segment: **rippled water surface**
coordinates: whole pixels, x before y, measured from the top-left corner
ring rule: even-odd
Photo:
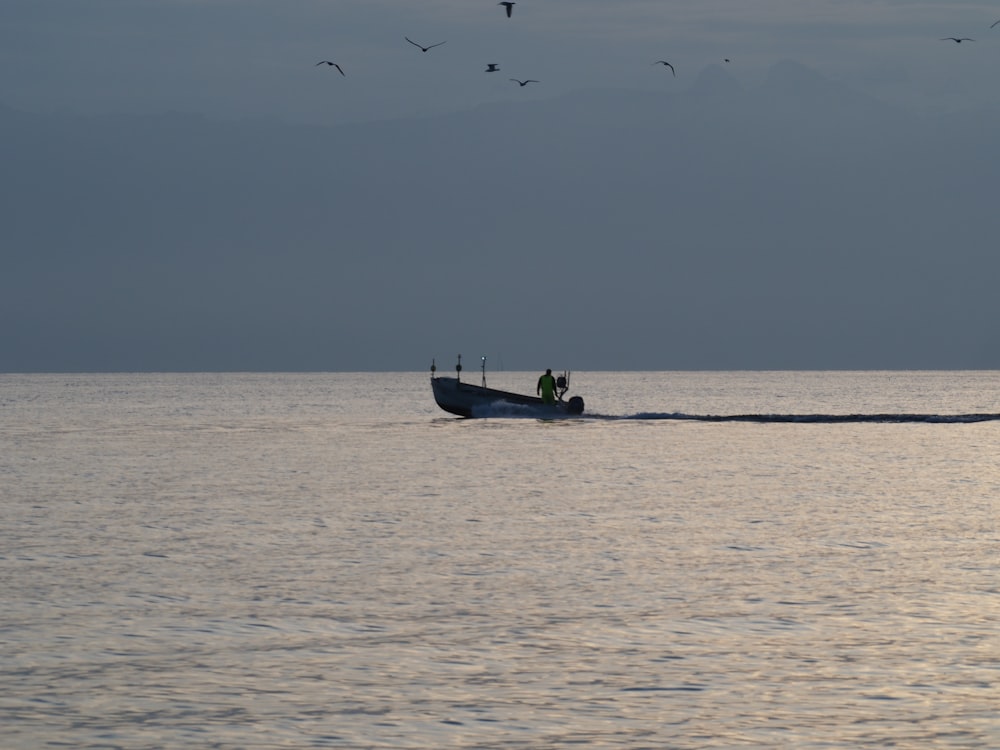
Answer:
[[[1000,373],[929,373],[573,373],[572,386],[586,401],[589,418],[551,421],[523,418],[457,419],[435,408],[425,374],[0,375],[0,645],[0,722],[3,748],[435,748],[735,748],[1000,748],[999,423],[766,423],[677,421],[664,414],[1000,413]],[[496,373],[490,386],[531,392],[537,373]]]

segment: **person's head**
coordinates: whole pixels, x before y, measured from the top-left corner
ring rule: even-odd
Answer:
[[[546,371],[545,375],[551,375],[551,371],[552,372],[550,368],[547,368]]]

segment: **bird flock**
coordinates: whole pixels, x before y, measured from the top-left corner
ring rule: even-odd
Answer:
[[[404,36],[405,41],[421,50],[421,52],[425,53],[446,43],[447,40],[428,45],[424,45]],[[504,11],[507,18],[513,18],[513,8],[517,3],[513,0],[503,0],[496,4],[504,7]],[[323,66],[334,67],[341,75],[346,77],[346,73],[338,63],[327,60],[318,61],[315,66]],[[523,88],[530,83],[542,83],[536,79],[526,79],[510,78],[509,80]],[[500,71],[499,63],[488,63],[484,72],[492,73]],[[674,77],[676,77],[676,71],[670,62],[659,60],[652,65],[662,64],[670,69]],[[729,63],[730,61],[727,57],[724,62]]]
[[[425,46],[405,36],[404,41],[418,48],[425,53],[446,43],[446,40]],[[517,4],[514,0],[503,0],[496,5],[503,6],[505,14],[508,19],[513,17],[513,6]],[[340,64],[327,60],[320,60],[315,66],[324,65],[335,68],[343,77],[347,76]],[[952,41],[957,44],[969,41],[975,41],[975,39],[968,37],[947,36],[939,39],[942,41]],[[531,83],[541,83],[535,79],[524,79],[510,78],[509,80],[516,83],[522,88]],[[677,75],[674,67],[670,62],[663,60],[656,60],[652,65],[662,65],[670,70],[673,77]],[[500,71],[499,63],[488,63],[484,72],[491,73]],[[991,30],[1000,24],[1000,19],[990,25]],[[722,58],[726,64],[731,62],[730,58]]]

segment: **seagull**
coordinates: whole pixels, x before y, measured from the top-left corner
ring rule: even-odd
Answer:
[[[335,67],[341,74],[341,75],[346,77],[346,75],[340,66],[336,63],[324,60],[317,63],[316,66],[325,64],[329,66]]]
[[[517,3],[513,2],[504,1],[497,3],[506,7],[506,14],[509,19],[512,14],[512,6]]]
[[[528,79],[523,81],[516,79],[512,78],[508,80],[518,83],[522,88],[529,83],[534,82],[541,82],[533,79]]]
[[[651,64],[653,65],[660,64],[666,65],[665,66],[670,68],[674,77],[676,77],[676,73],[673,66],[669,63],[670,62],[660,60]]]
[[[975,41],[974,39],[968,38],[945,37],[947,38],[942,38],[939,40],[951,40],[957,43],[961,43],[963,41]]]
[[[498,72],[499,68],[498,64],[488,64],[488,65],[487,69],[483,72]]]
[[[724,58],[724,62],[726,63],[730,63],[731,62],[729,58]]]
[[[404,39],[415,46],[419,47],[423,52],[427,52],[430,49],[441,45],[445,43],[445,42],[438,43],[425,47],[415,42],[404,36]]]

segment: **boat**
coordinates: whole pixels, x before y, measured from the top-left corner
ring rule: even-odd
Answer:
[[[584,408],[583,399],[579,396],[563,399],[569,387],[569,371],[557,377],[556,403],[547,405],[541,398],[487,387],[485,373],[485,357],[482,358],[482,384],[478,385],[461,381],[461,356],[459,354],[455,377],[436,376],[436,365],[432,360],[431,371],[431,383],[435,401],[440,408],[449,413],[464,417],[513,416],[525,416],[546,418],[582,415]]]

